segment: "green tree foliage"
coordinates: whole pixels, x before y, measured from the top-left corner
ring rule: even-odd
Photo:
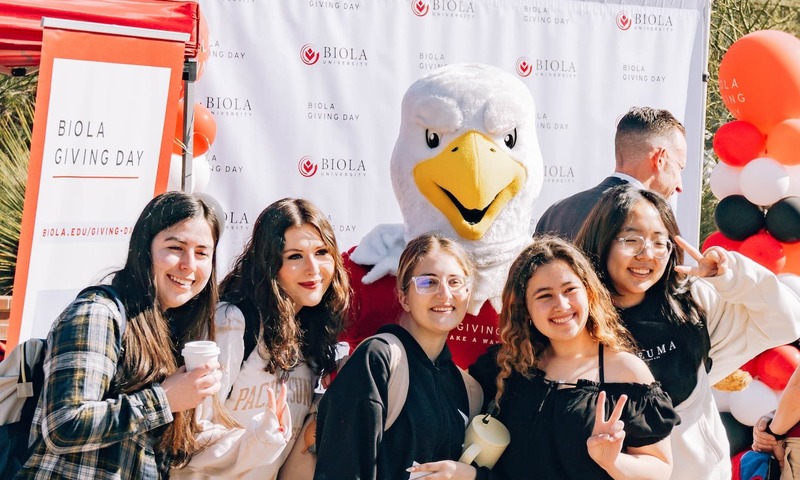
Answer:
[[[719,65],[726,51],[738,39],[751,32],[770,29],[781,30],[797,36],[800,32],[800,1],[756,0],[715,0],[712,4],[711,26],[709,41],[709,74],[705,129],[705,140],[700,235],[701,242],[716,229],[713,218],[714,211],[718,202],[709,189],[709,176],[718,160],[714,154],[712,146],[713,136],[719,127],[734,119],[725,106],[720,95],[718,80]]]
[[[31,133],[33,122],[35,98],[36,76],[16,77],[0,75],[0,213],[0,278],[0,295],[10,295],[12,291],[19,239],[29,159]]]

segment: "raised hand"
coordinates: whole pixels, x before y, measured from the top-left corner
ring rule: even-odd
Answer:
[[[682,265],[674,267],[677,272],[700,277],[711,277],[723,275],[728,270],[728,258],[725,250],[718,246],[711,247],[702,253],[679,236],[675,236],[675,242],[690,256],[698,263],[694,266]]]
[[[628,398],[625,394],[621,396],[609,418],[605,419],[606,414],[605,407],[606,393],[602,390],[597,397],[596,415],[591,437],[587,438],[587,447],[589,455],[595,462],[606,470],[614,464],[621,451],[625,436],[624,423],[620,420],[624,406]]]

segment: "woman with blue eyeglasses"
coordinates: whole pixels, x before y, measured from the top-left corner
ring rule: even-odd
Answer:
[[[434,472],[433,478],[473,479],[477,470],[469,465],[455,461],[460,456],[465,434],[465,424],[470,412],[468,380],[453,362],[446,342],[450,334],[462,321],[466,313],[474,267],[466,251],[458,243],[438,234],[427,234],[410,241],[401,256],[397,276],[398,298],[403,310],[396,324],[384,325],[378,333],[390,334],[400,341],[408,371],[407,397],[394,423],[387,428],[387,413],[391,408],[390,388],[391,364],[393,360],[392,345],[384,338],[371,337],[362,342],[340,371],[322,398],[317,418],[317,459],[315,479],[392,479],[409,478],[409,469],[418,462],[425,473]]]
[[[671,439],[674,464],[672,479],[728,479],[732,476],[728,441],[710,388],[762,351],[796,340],[800,334],[800,296],[770,271],[744,256],[715,246],[701,253],[680,237],[676,221],[668,203],[656,193],[625,185],[607,191],[587,218],[575,241],[593,261],[596,270],[608,289],[624,323],[637,344],[637,352],[672,399],[682,423],[673,430]],[[682,265],[687,252],[697,263],[692,266]]]

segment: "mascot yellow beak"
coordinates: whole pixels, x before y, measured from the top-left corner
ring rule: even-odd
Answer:
[[[421,193],[438,209],[444,214],[459,235],[468,240],[478,240],[482,237],[505,206],[523,187],[527,176],[525,168],[507,154],[490,139],[476,131],[469,131],[456,139],[438,155],[418,163],[413,171],[415,182]]]

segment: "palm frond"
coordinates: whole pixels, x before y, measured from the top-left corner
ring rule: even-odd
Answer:
[[[34,113],[36,77],[0,77],[0,209],[3,213],[0,217],[0,295],[8,295],[12,293],[27,177],[31,135]]]

